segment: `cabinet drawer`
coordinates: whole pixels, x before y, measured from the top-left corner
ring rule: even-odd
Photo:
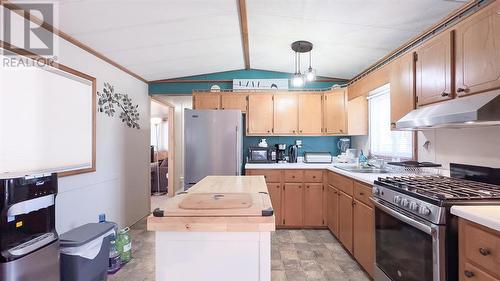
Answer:
[[[476,267],[469,263],[465,263],[463,272],[460,272],[460,281],[499,281],[499,279],[497,279],[482,271]]]
[[[323,171],[319,170],[305,170],[304,173],[304,182],[311,183],[319,183],[323,181],[322,177],[323,173]]]
[[[362,202],[369,206],[372,206],[372,202],[369,198],[371,197],[372,190],[371,186],[370,186],[354,181],[353,183],[354,197],[361,202]]]
[[[279,183],[281,180],[281,170],[249,170],[248,169],[247,174],[252,175],[262,175],[264,176],[267,183]]]
[[[465,259],[479,265],[488,271],[495,274],[500,275],[500,271],[499,267],[500,261],[500,236],[491,233],[473,224],[466,222],[464,226],[464,231],[462,232],[464,235],[464,251]]]
[[[285,170],[284,173],[285,182],[291,182],[295,183],[299,182],[303,182],[303,170]]]
[[[353,194],[353,180],[351,180],[351,179],[335,173],[333,172],[329,172],[328,175],[328,183],[333,186],[347,194],[352,196]]]

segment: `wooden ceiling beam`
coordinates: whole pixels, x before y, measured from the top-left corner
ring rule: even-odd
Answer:
[[[245,69],[250,69],[249,45],[248,28],[247,12],[246,7],[246,0],[238,0],[239,19],[241,35],[242,39],[242,44],[244,59]]]

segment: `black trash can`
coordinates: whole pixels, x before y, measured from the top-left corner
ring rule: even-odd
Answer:
[[[60,263],[61,281],[100,281],[107,280],[107,272],[110,247],[110,235],[114,234],[114,224],[110,223],[89,223],[76,228],[60,235],[60,247],[61,255]]]

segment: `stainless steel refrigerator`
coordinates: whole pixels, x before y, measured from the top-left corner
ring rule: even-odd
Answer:
[[[243,153],[242,148],[242,112],[239,110],[185,110],[184,115],[184,188],[187,189],[205,177],[211,175],[241,175]]]

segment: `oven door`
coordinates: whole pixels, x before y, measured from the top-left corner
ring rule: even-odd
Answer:
[[[375,206],[376,252],[375,281],[442,281],[446,280],[445,256],[445,227],[433,224],[377,198],[371,198]]]

